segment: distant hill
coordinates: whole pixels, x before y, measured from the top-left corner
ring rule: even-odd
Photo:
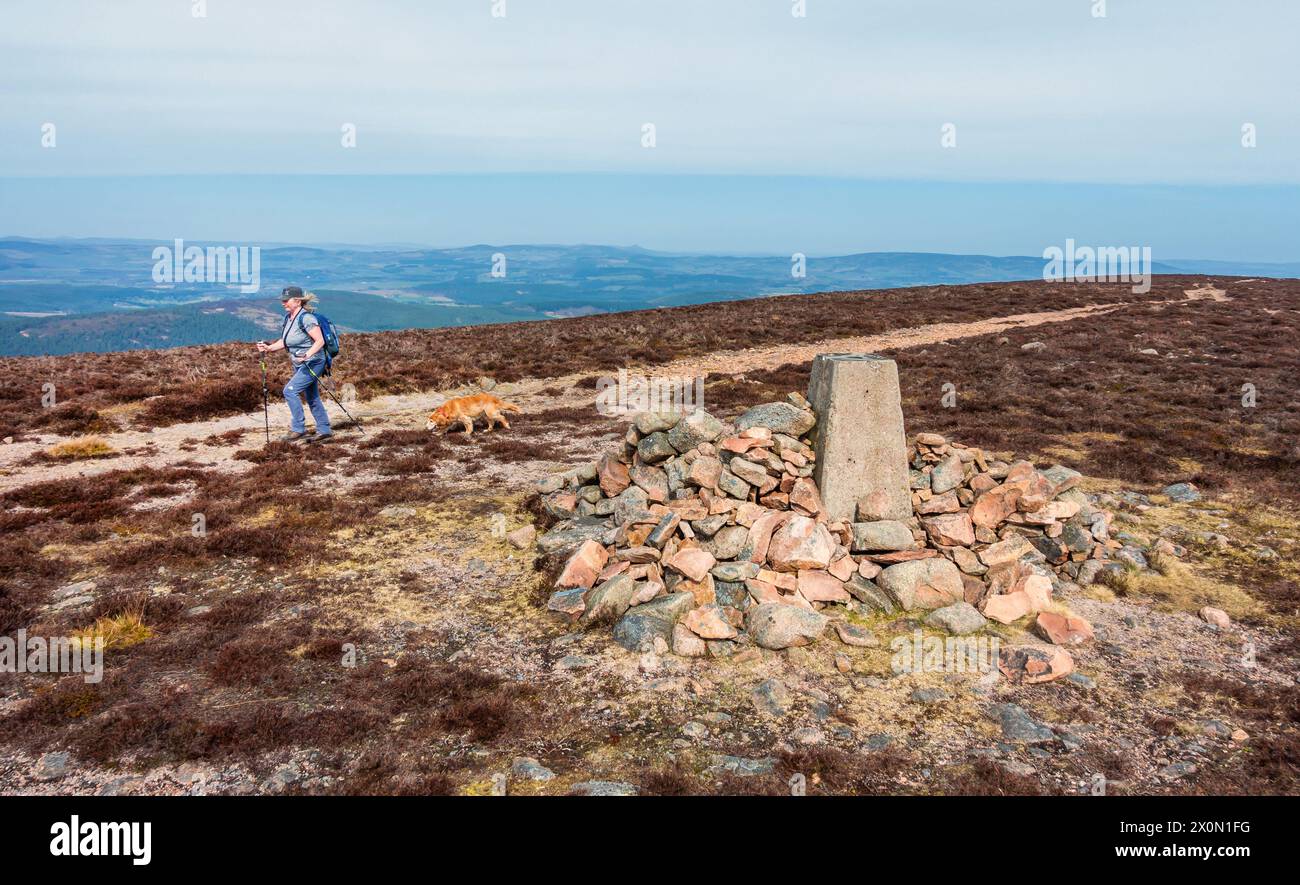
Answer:
[[[268,337],[278,327],[280,287],[292,283],[317,291],[329,316],[347,330],[370,331],[458,326],[575,316],[784,294],[1042,279],[1044,261],[1036,257],[883,252],[807,258],[804,275],[795,277],[791,257],[663,253],[640,248],[591,245],[478,245],[453,249],[276,244],[260,250],[260,291],[246,295],[237,286],[218,283],[157,284],[153,278],[154,248],[171,242],[134,240],[41,240],[0,238],[0,355],[33,355],[166,347]],[[1155,263],[1156,273],[1204,273],[1278,277],[1300,276],[1300,264],[1175,261]]]

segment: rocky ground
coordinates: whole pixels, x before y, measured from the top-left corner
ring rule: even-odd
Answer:
[[[423,431],[423,411],[458,389],[378,397],[351,404],[366,433],[344,427],[326,450],[263,445],[260,412],[148,429],[132,425],[147,401],[101,410],[103,450],[88,457],[52,455],[72,434],[27,431],[0,449],[3,633],[66,635],[93,625],[144,624],[109,647],[103,683],[40,675],[2,676],[0,787],[19,793],[500,792],[1020,793],[1296,792],[1296,527],[1289,483],[1287,396],[1266,379],[1295,367],[1292,352],[1243,370],[1274,400],[1219,442],[1227,407],[1207,405],[1173,385],[1214,356],[1223,391],[1236,401],[1243,378],[1197,336],[1266,339],[1270,322],[1284,338],[1299,316],[1290,291],[1220,280],[1211,285],[1158,295],[1171,306],[1123,305],[1024,324],[988,317],[859,342],[899,360],[908,428],[1083,471],[1079,489],[1113,514],[1110,532],[1138,563],[1110,585],[1060,582],[1053,600],[1088,622],[1095,638],[1071,649],[1071,676],[1025,685],[991,673],[895,673],[891,640],[939,631],[914,611],[860,611],[844,617],[876,640],[851,646],[830,631],[813,644],[705,658],[621,647],[607,626],[576,624],[546,607],[556,576],[506,536],[546,521],[534,486],[621,447],[630,422],[597,415],[590,373],[511,381],[494,389],[525,408],[509,432],[432,438]],[[787,350],[770,344],[699,363],[709,374],[705,403],[724,421],[806,384],[808,340]],[[1115,424],[1146,391],[1137,372],[1159,373],[1184,421],[1151,429]],[[1071,344],[1093,322],[1134,343],[1127,362]],[[1032,619],[983,628],[1009,642],[1040,641]],[[1062,409],[1093,399],[1113,405],[1079,424]],[[937,406],[944,380],[968,397],[955,411]],[[1217,626],[1198,615],[1207,605],[1228,615]],[[1131,337],[1150,333],[1150,310],[1160,310],[1158,339]],[[206,514],[207,535],[192,535],[193,513]],[[1000,390],[971,395],[988,376]],[[1000,316],[1035,314],[1030,303]],[[1039,387],[1007,381],[1027,374]],[[671,371],[692,372],[686,356]]]

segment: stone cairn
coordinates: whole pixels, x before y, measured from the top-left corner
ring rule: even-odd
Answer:
[[[547,608],[582,625],[612,624],[614,639],[630,651],[656,650],[691,657],[728,657],[754,645],[774,650],[806,645],[820,638],[832,623],[841,641],[851,645],[875,645],[875,636],[843,617],[827,617],[837,605],[867,615],[926,612],[928,624],[955,634],[974,634],[992,620],[1008,625],[1034,616],[1032,626],[1045,642],[1001,648],[1000,669],[1013,681],[1040,682],[1066,675],[1074,668],[1066,648],[1092,638],[1091,626],[1082,618],[1053,611],[1053,595],[1069,582],[1090,583],[1109,563],[1111,515],[1076,487],[1081,474],[1060,465],[1039,471],[1030,461],[991,458],[982,451],[930,433],[918,433],[906,450],[912,514],[906,519],[883,518],[882,510],[898,509],[879,492],[858,500],[854,519],[829,519],[814,478],[817,417],[805,397],[793,392],[786,401],[754,406],[728,426],[701,409],[688,414],[637,414],[619,450],[537,484],[543,508],[560,522],[536,540],[542,553],[565,558]]]

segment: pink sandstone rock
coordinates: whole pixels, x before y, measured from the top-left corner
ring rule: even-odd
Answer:
[[[1064,615],[1044,610],[1036,617],[1036,625],[1040,634],[1046,639],[1056,645],[1064,645],[1069,646],[1078,645],[1093,639],[1093,631],[1091,626],[1085,619],[1071,615]]]
[[[999,654],[999,669],[1008,680],[1016,684],[1025,683],[1032,684],[1050,681],[1061,678],[1073,672],[1074,666],[1072,657],[1063,649],[1057,646],[1026,645],[1020,646],[1003,647]]]
[[[604,547],[594,540],[586,540],[578,547],[566,562],[555,584],[555,589],[565,589],[578,587],[592,588],[608,560],[608,555]]]
[[[692,610],[687,613],[683,620],[684,625],[694,633],[704,639],[711,640],[731,639],[739,633],[717,605],[706,605]]]
[[[767,511],[753,520],[749,528],[749,533],[747,543],[751,550],[750,560],[760,564],[766,561],[768,554],[771,540],[775,532],[789,517],[788,513],[773,511]]]
[[[609,454],[605,454],[597,463],[597,474],[600,488],[606,497],[612,498],[617,496],[627,488],[631,483],[628,467]]]
[[[1221,629],[1226,629],[1231,625],[1231,620],[1228,614],[1224,610],[1208,606],[1204,606],[1199,611],[1199,615],[1204,621]]]
[[[671,560],[666,563],[669,568],[680,573],[693,582],[702,582],[716,563],[716,558],[710,553],[700,548],[691,548],[679,551]]]
[[[797,590],[809,602],[847,602],[852,598],[841,581],[825,571],[819,570],[800,570],[798,574]]]
[[[1023,590],[1010,593],[986,597],[982,611],[986,618],[1005,624],[1010,624],[1026,616],[1032,612],[1033,607],[1029,597]]]
[[[959,546],[968,547],[975,543],[974,529],[969,515],[963,511],[948,513],[922,518],[922,524],[930,540],[937,545],[946,546]]]
[[[824,525],[808,517],[793,515],[773,534],[767,553],[768,562],[778,571],[796,571],[802,569],[824,569],[829,563],[836,546],[834,540]]]

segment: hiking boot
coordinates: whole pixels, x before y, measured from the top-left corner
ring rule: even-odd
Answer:
[[[290,432],[290,433],[281,437],[279,441],[286,442],[294,442],[303,441],[307,438],[307,434],[304,432]]]
[[[333,435],[332,433],[324,433],[316,432],[306,438],[306,442],[312,443],[329,441]]]

